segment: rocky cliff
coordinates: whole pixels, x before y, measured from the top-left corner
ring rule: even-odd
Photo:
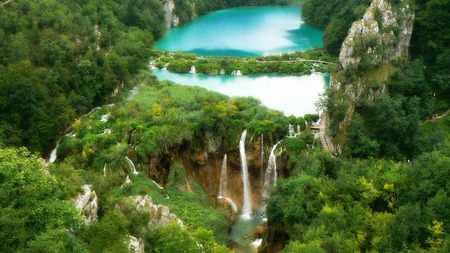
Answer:
[[[88,224],[94,221],[97,221],[98,217],[97,215],[98,207],[98,199],[96,193],[96,192],[91,189],[91,185],[84,185],[83,188],[84,192],[83,194],[79,194],[78,196],[74,201],[77,208],[80,212],[81,215],[84,219],[84,223]]]
[[[374,0],[365,13],[362,20],[354,22],[350,29],[346,38],[343,43],[339,57],[340,62],[343,68],[354,66],[361,64],[370,64],[375,65],[392,60],[407,54],[413,29],[414,18],[414,14],[408,1],[401,1],[395,5],[392,4],[393,1],[385,0]],[[360,62],[363,60],[367,62]]]
[[[176,27],[180,24],[180,20],[178,16],[175,13],[175,4],[173,0],[169,0],[165,2],[163,6],[165,13],[166,27],[169,28]]]
[[[402,58],[407,58],[415,16],[409,1],[381,0],[374,0],[367,9],[362,19],[353,23],[342,46],[339,58],[342,69],[332,74],[331,81],[328,109],[330,113],[330,122],[329,133],[334,136],[333,143],[337,146],[342,146],[346,144],[347,134],[355,112],[355,106],[358,100],[374,101],[380,93],[387,91],[385,83],[394,68],[389,62]],[[335,150],[338,154],[341,150]]]
[[[175,163],[180,163],[183,167],[185,180],[179,188],[188,191],[191,189],[190,184],[197,183],[212,197],[217,197],[219,193],[222,166],[225,152],[217,147],[222,140],[214,139],[211,134],[205,144],[203,149],[192,149],[191,147],[183,146],[176,150],[171,150],[158,157],[149,157],[149,162],[147,166],[147,174],[161,185],[166,185],[168,180],[169,174]],[[252,204],[254,211],[258,211],[262,204],[262,190],[264,182],[265,170],[267,166],[269,153],[272,148],[270,140],[264,140],[264,145],[262,145],[261,138],[249,136],[246,141],[246,147],[247,163],[252,195]],[[240,212],[243,201],[243,187],[241,161],[240,154],[237,148],[227,152],[227,188],[225,196],[232,200],[237,206],[238,212]],[[279,176],[285,176],[288,170],[286,165],[283,160],[277,157],[277,170]],[[222,201],[217,201],[220,206],[228,202]],[[229,202],[230,212],[234,208]],[[236,136],[237,141],[240,136]]]
[[[147,227],[149,230],[152,229],[167,225],[172,222],[176,222],[181,226],[183,226],[183,222],[174,214],[172,214],[167,206],[154,204],[151,197],[147,195],[143,196],[140,195],[128,197],[125,201],[125,206],[133,206],[137,212],[149,214],[150,219]]]

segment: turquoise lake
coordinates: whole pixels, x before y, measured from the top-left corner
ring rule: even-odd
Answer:
[[[249,7],[230,9],[218,11],[199,17],[195,20],[178,28],[170,29],[162,39],[156,42],[155,48],[160,50],[179,51],[194,53],[199,56],[258,56],[287,53],[322,47],[322,30],[306,24],[300,18],[302,8],[291,6],[267,6],[265,7]],[[217,75],[179,74],[157,69],[152,71],[159,80],[169,80],[180,84],[203,87],[230,96],[251,96],[257,98],[268,108],[281,111],[286,115],[302,116],[308,113],[316,113],[315,103],[319,100],[319,94],[323,93],[329,82],[329,74],[314,73],[309,75]]]
[[[170,29],[162,39],[156,42],[155,47],[157,49],[171,51],[181,51],[190,53],[194,53],[199,56],[258,56],[279,54],[297,51],[302,51],[323,46],[322,36],[323,31],[305,23],[300,19],[301,11],[301,7],[285,6],[267,6],[265,7],[247,7],[223,10],[214,12],[200,17],[189,23],[177,28]]]
[[[281,111],[286,115],[302,116],[307,113],[311,114],[316,112],[315,102],[318,100],[320,94],[324,92],[325,87],[329,82],[329,74],[324,74],[316,73],[308,75],[244,75],[240,76],[232,75],[212,75],[190,74],[180,74],[171,72],[164,70],[153,70],[153,74],[160,80],[169,80],[181,84],[193,86],[198,86],[230,96],[251,96],[260,100],[262,104],[269,108]]]

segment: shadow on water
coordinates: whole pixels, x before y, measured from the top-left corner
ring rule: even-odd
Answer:
[[[257,247],[252,246],[252,242],[260,238],[253,238],[251,235],[255,228],[264,223],[263,214],[256,214],[250,219],[245,219],[239,218],[237,222],[232,226],[231,234],[230,235],[231,239],[239,245],[239,248],[236,249],[236,252],[246,252],[244,253],[253,252],[257,252]]]

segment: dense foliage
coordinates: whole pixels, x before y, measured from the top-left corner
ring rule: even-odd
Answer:
[[[10,146],[27,146],[30,150],[42,153],[48,151],[55,139],[77,116],[90,110],[93,106],[105,101],[133,75],[145,66],[153,40],[163,34],[165,27],[164,15],[159,1],[118,1],[114,0],[98,1],[71,1],[46,0],[44,1],[13,1],[0,7],[0,142]]]
[[[273,227],[286,233],[291,241],[283,252],[448,252],[450,248],[450,228],[449,197],[450,185],[448,181],[450,158],[449,116],[445,118],[428,122],[422,128],[425,135],[433,135],[439,131],[446,144],[435,147],[435,151],[422,153],[411,163],[399,163],[394,161],[373,159],[359,160],[342,158],[335,160],[322,153],[316,153],[308,156],[289,152],[290,159],[294,165],[294,172],[291,177],[279,182],[273,191],[268,203],[267,212],[270,223]]]
[[[189,73],[194,65],[196,73],[207,74],[230,74],[239,69],[242,74],[269,74],[273,73],[282,74],[309,74],[312,72],[329,72],[335,68],[335,57],[329,55],[322,50],[310,50],[305,52],[297,52],[290,54],[285,54],[277,56],[268,56],[252,58],[248,57],[244,59],[239,57],[197,57],[193,54],[158,52],[153,53],[152,61],[155,67],[162,69],[162,68],[179,73]]]
[[[73,203],[67,199],[68,196],[63,184],[49,174],[43,163],[39,162],[37,156],[32,155],[24,148],[18,149],[0,149],[0,242],[0,252],[85,252],[81,244],[67,228],[78,228],[82,221]]]
[[[360,19],[371,2],[371,0],[350,0],[346,1],[336,0],[306,0],[302,6],[302,16],[305,21],[309,23],[325,29],[323,40],[324,40],[324,49],[329,53],[335,55],[339,54],[342,43],[347,35],[349,29],[354,21]]]
[[[279,5],[283,4],[287,4],[290,0],[174,0],[175,6],[175,13],[179,18],[181,23],[193,20],[196,16],[205,14],[212,11],[221,9],[237,7],[244,6],[253,6],[264,5],[277,4]]]

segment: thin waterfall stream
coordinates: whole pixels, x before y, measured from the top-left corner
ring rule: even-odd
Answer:
[[[245,142],[247,131],[248,130],[244,130],[242,133],[239,144],[240,155],[241,161],[242,174],[243,188],[243,201],[242,212],[241,217],[244,219],[251,219],[252,209],[251,191],[248,172],[246,153],[245,150]]]

